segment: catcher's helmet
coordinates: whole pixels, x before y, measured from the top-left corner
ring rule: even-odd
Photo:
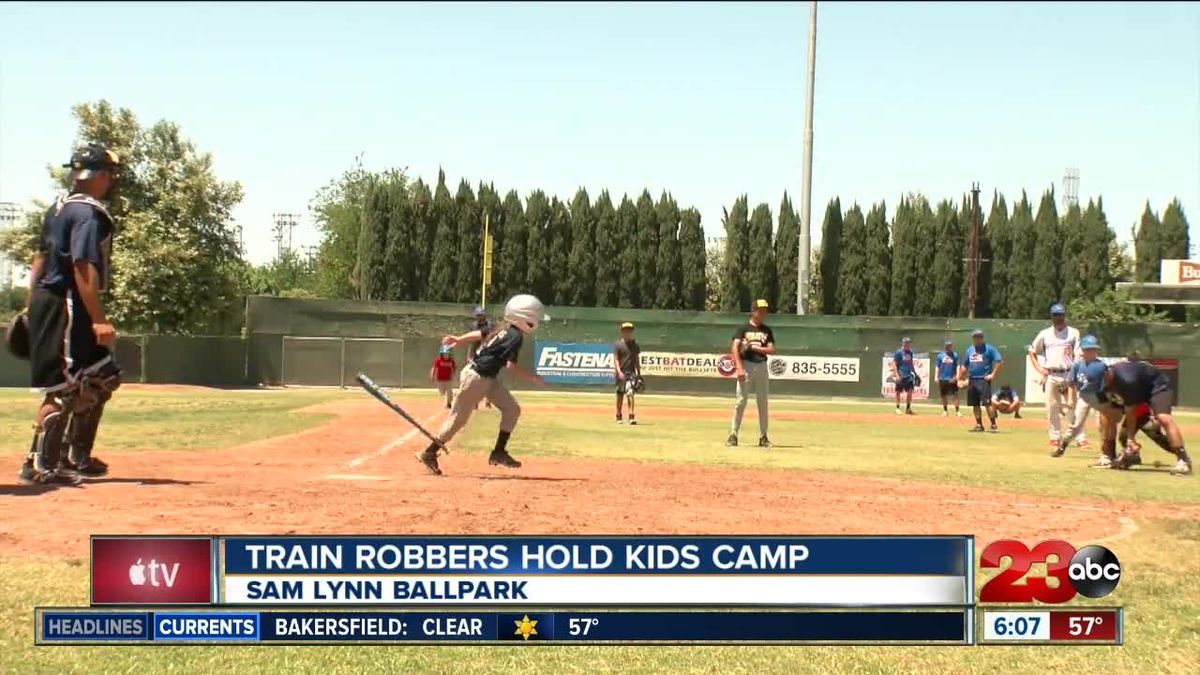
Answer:
[[[30,358],[31,347],[27,315],[23,313],[15,316],[5,332],[5,344],[9,352],[19,359],[26,360]]]
[[[119,156],[101,143],[92,143],[76,151],[69,162],[61,166],[71,169],[72,180],[85,180],[91,178],[97,171],[108,170],[115,172],[120,166]]]
[[[544,313],[544,307],[541,301],[533,295],[521,294],[512,297],[505,306],[504,320],[525,333],[531,333],[536,330],[541,321],[550,319]]]

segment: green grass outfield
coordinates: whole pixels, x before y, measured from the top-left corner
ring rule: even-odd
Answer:
[[[86,605],[88,570],[85,560],[7,561],[0,547],[0,673],[314,673],[409,672],[712,672],[998,673],[1100,671],[1116,673],[1200,673],[1200,632],[1196,619],[1200,598],[1200,522],[1137,519],[1137,532],[1111,544],[1126,572],[1115,597],[1106,599],[1126,607],[1125,647],[836,648],[832,647],[274,647],[33,647],[32,607]],[[843,422],[810,418],[772,423],[772,438],[779,447],[766,454],[751,447],[729,452],[721,446],[728,421],[723,415],[654,419],[654,405],[728,410],[730,400],[647,396],[642,399],[639,428],[615,427],[609,415],[565,415],[528,407],[511,445],[517,456],[585,457],[815,470],[990,487],[1025,493],[1191,504],[1200,502],[1200,483],[1151,471],[1128,473],[1091,471],[1078,451],[1059,461],[1046,457],[1044,432],[1038,424],[981,437],[965,433],[966,419],[930,425],[896,418],[887,403],[774,400],[773,410],[806,410],[879,415],[878,420]],[[204,452],[299,430],[328,421],[328,415],[300,411],[315,403],[364,396],[357,391],[293,390],[278,392],[162,391],[129,388],[115,397],[101,435],[102,446],[121,449],[176,448],[183,452]],[[0,457],[12,467],[27,446],[33,396],[21,391],[0,391]],[[459,442],[465,452],[485,452],[495,434],[495,413],[482,412]],[[609,405],[611,396],[520,393],[522,402]],[[2,517],[36,517],[36,501],[7,499]],[[400,399],[433,400],[428,392],[402,392]],[[1148,446],[1144,457],[1168,461],[1168,455]],[[754,436],[754,413],[750,408],[744,438]],[[917,410],[931,417],[941,411],[923,406]],[[1198,417],[1185,413],[1184,424],[1195,425]]]

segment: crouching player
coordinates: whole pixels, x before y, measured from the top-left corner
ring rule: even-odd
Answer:
[[[1192,474],[1192,462],[1185,449],[1181,431],[1171,413],[1172,392],[1168,378],[1146,361],[1123,361],[1109,366],[1098,360],[1086,364],[1081,373],[1083,384],[1079,392],[1101,416],[1102,454],[1096,466],[1100,468],[1126,469],[1141,462],[1136,446],[1124,449],[1120,457],[1116,457],[1116,444],[1122,430],[1126,441],[1133,437],[1138,428],[1137,408],[1144,403],[1148,407],[1151,419],[1159,426],[1167,441],[1167,450],[1178,459],[1171,474],[1183,476]]]
[[[995,417],[996,413],[1005,414],[1012,414],[1015,419],[1021,419],[1020,411],[1022,403],[1018,394],[1014,391],[1010,385],[1002,385],[999,391],[993,395],[990,404],[991,410],[991,417]]]
[[[522,465],[508,453],[506,447],[520,415],[520,406],[510,393],[497,378],[502,369],[508,368],[514,375],[535,383],[541,383],[541,378],[520,368],[516,362],[525,336],[533,333],[546,317],[542,303],[533,295],[517,295],[510,299],[505,307],[504,322],[495,332],[487,333],[478,329],[459,336],[448,336],[443,339],[444,346],[452,347],[460,343],[482,343],[472,361],[461,371],[459,389],[453,400],[452,408],[437,435],[441,443],[432,443],[417,457],[431,475],[441,475],[437,451],[465,426],[480,401],[486,397],[501,414],[500,429],[494,448],[489,457],[489,464],[509,468],[518,468]]]

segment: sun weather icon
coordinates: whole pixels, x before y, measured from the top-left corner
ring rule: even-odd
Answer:
[[[531,620],[528,615],[524,615],[521,620],[514,621],[517,628],[513,635],[520,635],[525,641],[529,640],[531,636],[539,635],[536,627],[538,620]]]

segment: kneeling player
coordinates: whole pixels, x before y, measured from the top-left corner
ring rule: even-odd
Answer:
[[[1096,466],[1100,468],[1124,469],[1141,462],[1136,446],[1124,450],[1121,457],[1115,456],[1119,425],[1126,441],[1133,437],[1139,427],[1138,408],[1145,403],[1150,413],[1149,418],[1159,426],[1167,442],[1167,451],[1176,456],[1177,462],[1170,472],[1175,475],[1192,475],[1192,462],[1185,449],[1181,432],[1171,413],[1172,392],[1168,378],[1146,361],[1126,361],[1107,366],[1101,361],[1088,363],[1083,372],[1084,384],[1079,393],[1088,398],[1089,405],[1101,412],[1101,428],[1103,439],[1103,454]]]
[[[1021,419],[1020,411],[1022,404],[1018,394],[1014,391],[1010,385],[1002,385],[999,391],[993,395],[990,404],[994,417],[995,413],[1008,414],[1012,414],[1015,419]]]
[[[462,370],[458,392],[454,397],[451,410],[437,435],[441,443],[431,443],[418,458],[431,475],[441,475],[438,459],[438,450],[466,425],[480,400],[488,398],[501,414],[500,429],[494,448],[489,457],[489,464],[517,469],[522,465],[505,450],[508,440],[519,418],[521,410],[513,395],[497,380],[500,370],[506,367],[519,377],[540,384],[541,378],[520,368],[516,362],[525,336],[534,332],[545,317],[542,303],[533,295],[517,295],[508,301],[505,309],[504,323],[496,332],[488,333],[477,330],[458,336],[446,336],[442,343],[450,348],[460,343],[483,343],[470,364]]]

